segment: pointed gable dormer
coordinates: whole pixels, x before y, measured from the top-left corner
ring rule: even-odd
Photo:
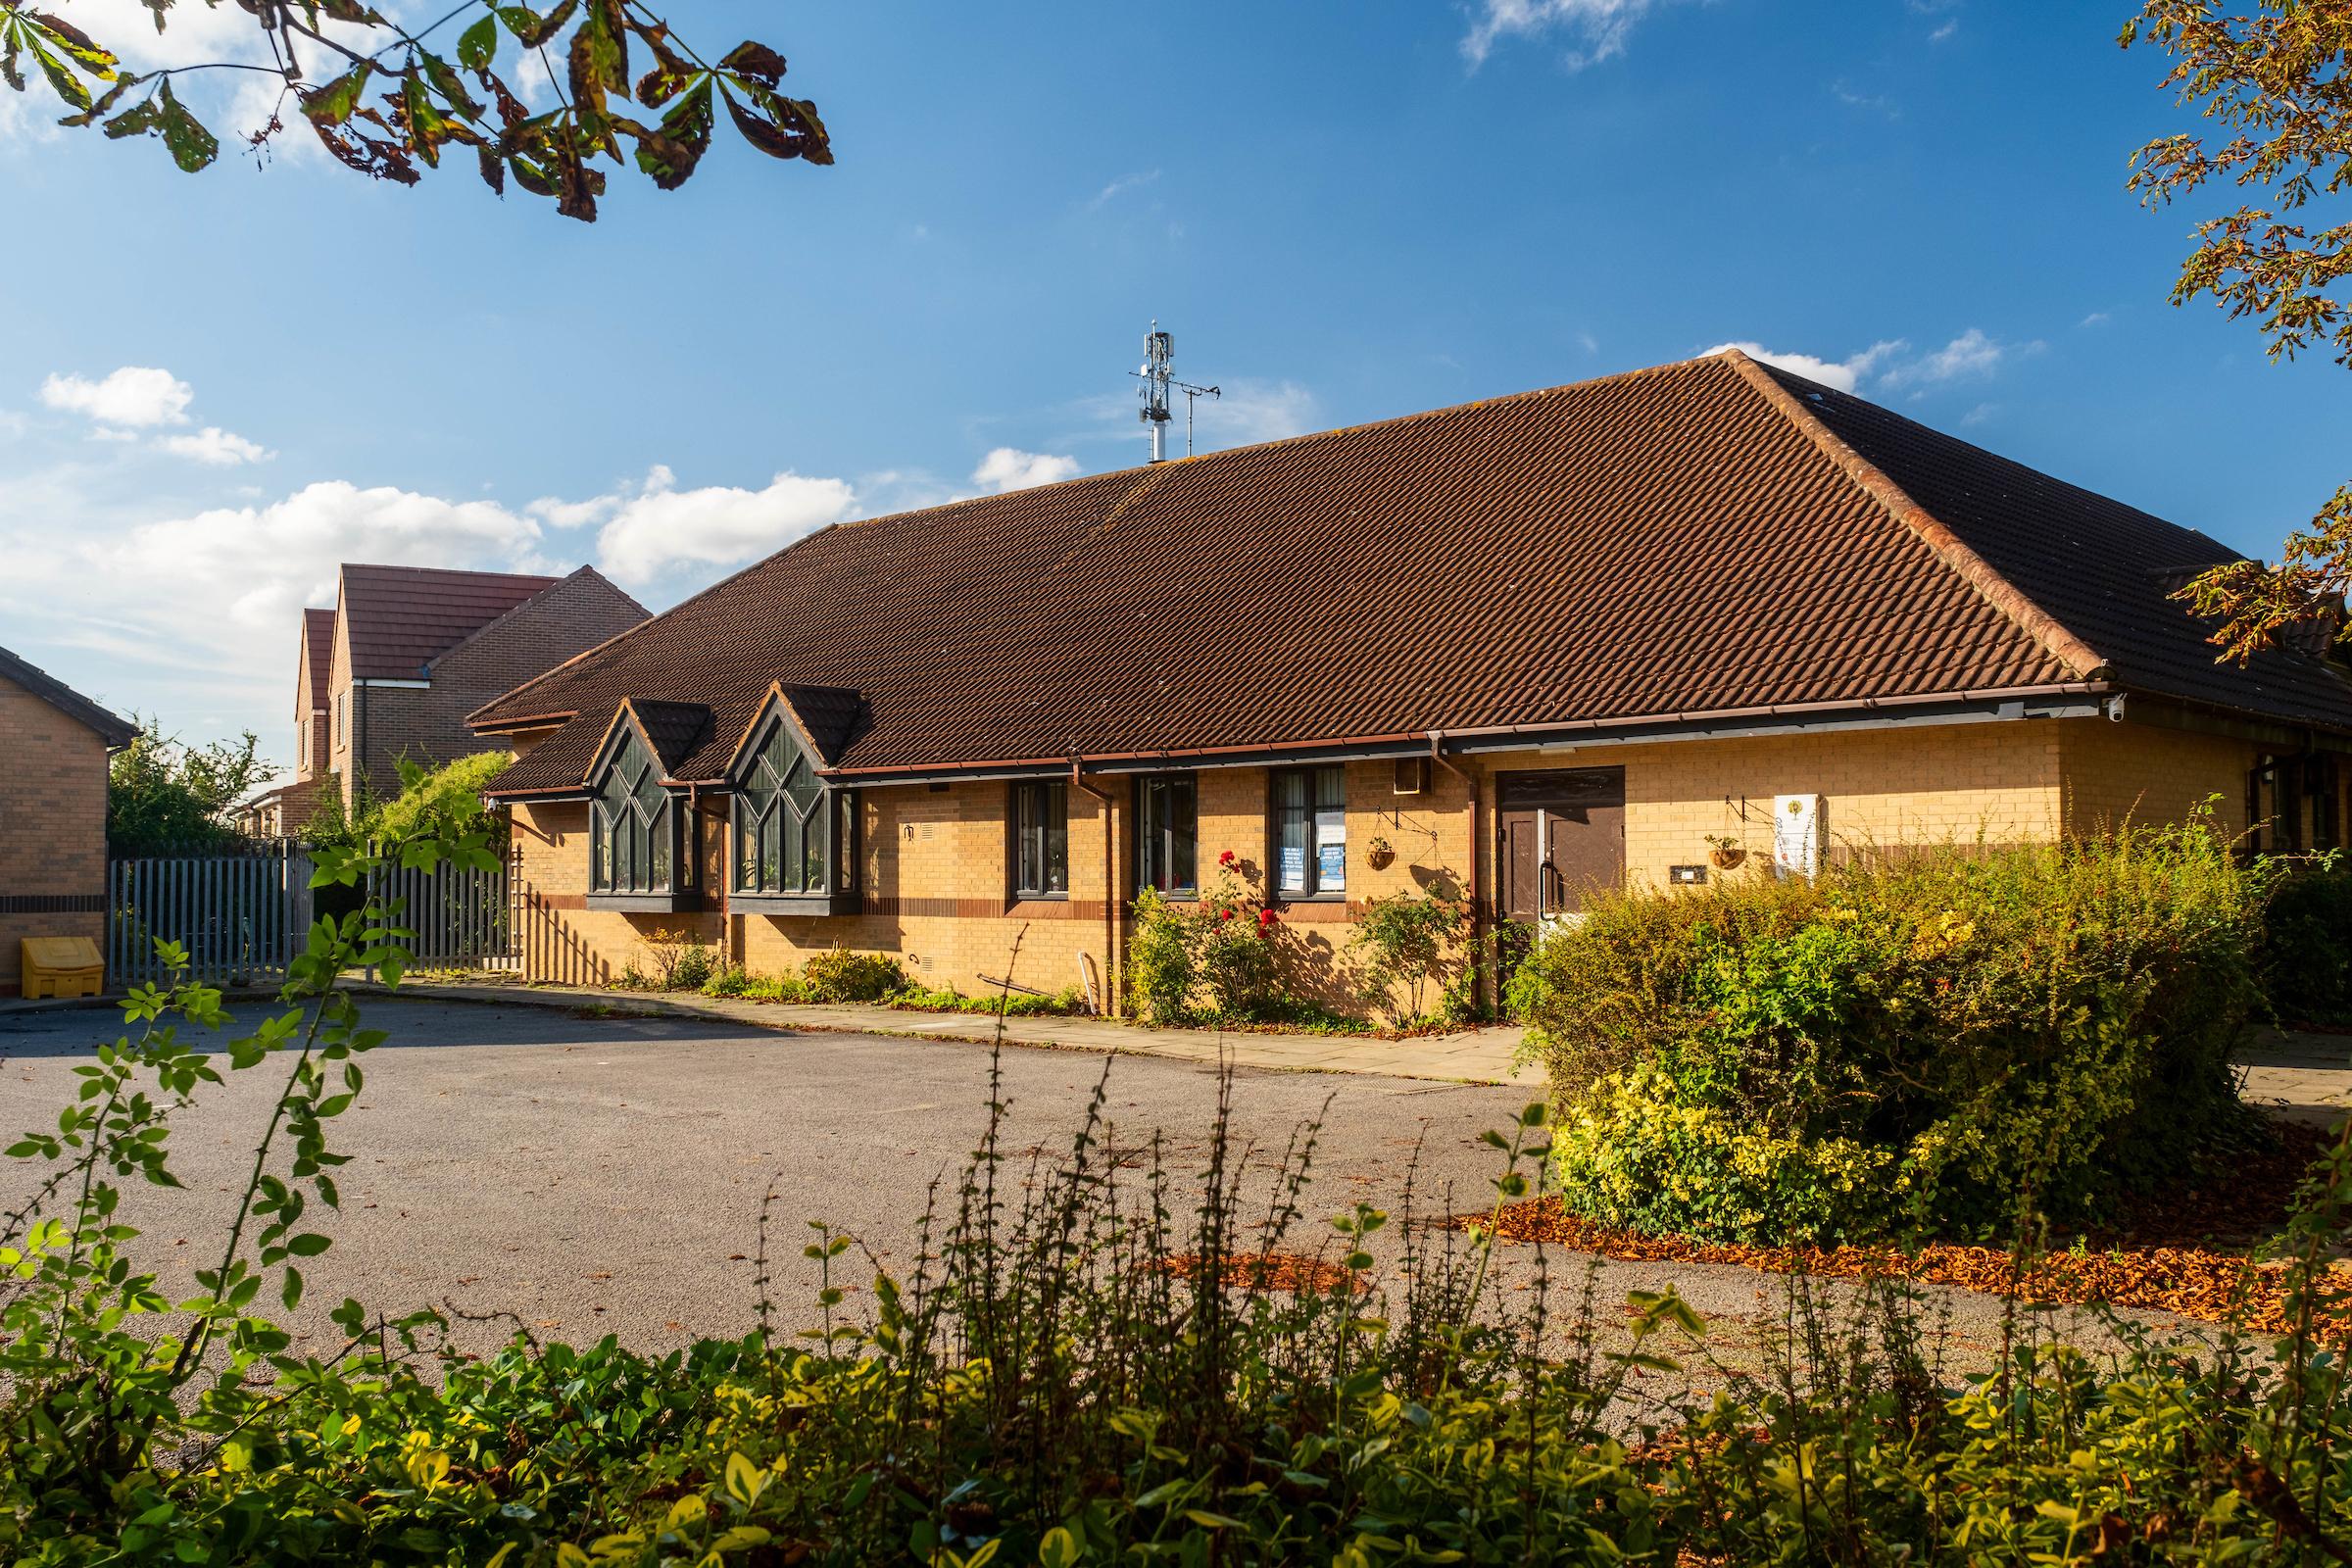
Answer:
[[[770,687],[730,762],[730,905],[769,914],[827,914],[851,912],[858,906],[858,814],[853,792],[829,782],[825,775],[863,720],[863,701],[855,691],[775,682]]]
[[[700,908],[701,824],[685,791],[671,784],[668,770],[709,731],[710,712],[697,705],[624,698],[616,710],[583,782],[590,796],[589,906],[631,912],[664,912]]]

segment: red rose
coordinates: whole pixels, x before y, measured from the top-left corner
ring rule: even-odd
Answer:
[[[1271,908],[1262,908],[1259,913],[1259,922],[1262,928],[1270,928],[1278,922],[1278,916],[1275,910]]]
[[[1234,911],[1229,908],[1219,909],[1219,916],[1220,920],[1229,920],[1233,917]]]
[[[1236,854],[1230,850],[1221,853],[1218,863],[1224,867],[1232,867],[1236,862]]]

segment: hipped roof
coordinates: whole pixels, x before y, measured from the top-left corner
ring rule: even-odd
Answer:
[[[1572,724],[2110,685],[2352,731],[2352,686],[2320,661],[2278,649],[2244,669],[2215,666],[2201,627],[2166,596],[2183,570],[2231,558],[2220,543],[1734,352],[1648,370],[827,528],[499,699],[472,716],[482,731],[556,727],[499,782],[501,794],[576,786],[623,697],[692,703],[711,710],[710,736],[671,770],[678,780],[718,780],[772,685],[833,688],[858,697],[857,721],[831,767],[848,773],[1323,744],[1511,725]]]

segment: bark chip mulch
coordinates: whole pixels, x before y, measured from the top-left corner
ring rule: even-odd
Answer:
[[[1338,1288],[1358,1288],[1361,1282],[1356,1272],[1325,1259],[1299,1253],[1233,1253],[1224,1259],[1223,1282],[1227,1287],[1305,1294],[1323,1294]],[[1159,1266],[1175,1276],[1189,1280],[1201,1268],[1201,1260],[1195,1254],[1179,1254],[1159,1259]]]
[[[2246,1250],[2282,1224],[2296,1185],[2328,1138],[2317,1128],[2281,1125],[2278,1149],[2239,1162],[2230,1181],[2142,1203],[2113,1235],[2090,1238],[2081,1250],[2052,1250],[2021,1268],[2009,1248],[1935,1242],[1909,1251],[1872,1247],[1761,1247],[1640,1233],[1602,1225],[1568,1212],[1557,1196],[1531,1200],[1500,1210],[1497,1240],[1548,1244],[1623,1260],[1699,1262],[1845,1279],[1868,1277],[1910,1280],[2041,1302],[2156,1309],[2210,1322],[2234,1321],[2257,1333],[2284,1330],[2282,1265],[2250,1262]],[[1489,1214],[1456,1217],[1460,1228],[1487,1224]]]

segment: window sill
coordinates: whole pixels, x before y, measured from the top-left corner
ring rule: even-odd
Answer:
[[[681,912],[696,911],[704,908],[704,899],[698,891],[662,893],[610,893],[590,892],[585,899],[585,907],[624,912]]]
[[[729,911],[779,917],[808,917],[858,913],[861,902],[855,891],[817,894],[768,894],[731,893],[728,899]]]

